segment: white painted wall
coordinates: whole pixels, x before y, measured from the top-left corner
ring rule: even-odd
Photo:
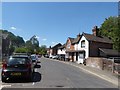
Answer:
[[[74,47],[75,50],[78,50],[78,44],[75,44]]]
[[[64,48],[65,49],[60,50],[62,49],[58,49],[57,54],[66,54],[66,49]]]
[[[78,44],[78,50],[84,50],[86,53],[85,58],[88,58],[89,56],[89,43],[87,39],[83,36],[82,37],[79,43]],[[85,48],[81,48],[81,41],[82,41],[85,40]]]
[[[85,53],[85,58],[88,58],[89,56],[89,43],[85,37],[83,35],[82,37],[79,42],[79,43],[74,45],[75,50],[84,50],[86,54]],[[83,58],[80,58],[78,53],[78,59],[77,63],[83,63],[84,59],[83,61]],[[81,41],[82,41],[85,40],[85,48],[82,48],[81,45]],[[74,56],[74,58],[75,58],[75,57]]]

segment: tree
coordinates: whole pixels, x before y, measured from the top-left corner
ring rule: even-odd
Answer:
[[[41,47],[39,49],[39,54],[42,54],[43,55],[47,53],[46,46],[47,45],[41,45]]]
[[[25,44],[25,42],[22,37],[18,36],[16,36],[15,41],[17,47],[24,46]]]
[[[104,21],[100,28],[99,34],[101,35],[99,36],[105,36],[109,38],[113,41],[113,49],[115,49],[119,51],[120,51],[120,26],[119,28],[120,22],[120,17],[110,17]]]
[[[19,47],[15,49],[15,52],[18,53],[27,53],[28,52],[27,48],[23,47]]]
[[[33,53],[34,52],[32,44],[30,40],[28,40],[27,42],[26,40],[25,48],[26,46],[27,50],[29,53]]]
[[[7,31],[8,30],[0,30],[2,33],[3,34],[7,34],[8,35],[6,41],[5,39],[5,43],[7,40],[7,46],[8,50],[7,48],[7,53],[10,55],[14,52],[15,48],[19,47],[23,47],[25,44],[25,42],[22,37],[18,36],[16,36],[12,33]],[[2,46],[3,54],[5,49],[4,47],[3,47]],[[3,44],[3,46],[4,46],[4,45]]]
[[[30,40],[26,41],[26,44],[25,45],[29,52],[32,53],[38,53],[39,51],[39,42],[36,37],[35,35],[31,37]]]

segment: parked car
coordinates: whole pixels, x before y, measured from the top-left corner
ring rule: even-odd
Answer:
[[[32,62],[36,65],[37,65],[38,59],[37,55],[36,54],[32,54],[31,56]]]
[[[52,58],[53,56],[54,55],[50,55],[49,58]]]
[[[52,59],[58,59],[58,55],[54,55],[53,54]]]
[[[43,57],[49,58],[49,55],[47,54]]]
[[[64,54],[60,54],[59,56],[58,54],[58,60],[62,60],[65,61],[65,55]]]
[[[32,81],[32,77],[34,70],[34,65],[32,63],[32,59],[29,57],[31,56],[25,55],[18,54],[20,55],[16,54],[18,55],[13,55],[8,59],[4,61],[3,60],[2,67],[1,78],[2,82],[5,82],[10,79],[15,78],[24,78],[30,81],[31,79]]]

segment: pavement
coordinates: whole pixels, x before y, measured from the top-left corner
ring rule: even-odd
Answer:
[[[116,74],[109,71],[103,70],[102,70],[95,68],[83,65],[84,64],[78,64],[74,62],[63,61],[59,61],[60,62],[68,64],[81,69],[84,71],[94,75],[109,82],[113,84],[118,86],[119,88],[120,86],[120,76]],[[55,60],[57,61],[59,60]]]

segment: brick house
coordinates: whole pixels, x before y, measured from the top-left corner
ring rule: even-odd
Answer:
[[[81,36],[80,34],[76,36],[78,37],[77,38],[73,38],[69,37],[68,38],[66,42],[66,55],[70,60],[71,61],[79,63],[82,63],[83,65],[84,61],[84,60],[88,59],[90,57],[103,57],[101,53],[102,53],[103,49],[111,49],[112,51],[113,46],[112,42],[109,38],[105,37],[102,37],[98,35],[99,30],[96,25],[92,30],[93,34],[88,34],[83,32]]]
[[[77,53],[76,55],[77,51],[77,47],[76,49],[75,45],[76,47],[80,39],[81,35],[79,33],[79,36],[78,34],[76,38],[74,38],[68,37],[66,44],[66,58],[70,58],[68,59],[73,62],[76,61],[76,57]]]
[[[58,47],[62,46],[62,44],[60,43],[59,43],[55,45],[56,46],[50,47],[49,51],[50,49],[49,54],[49,56],[55,55],[59,54],[56,52],[58,51]]]
[[[96,25],[92,30],[93,32],[93,34],[82,33],[81,39],[80,40],[78,44],[78,47],[77,47],[80,52],[78,56],[79,56],[78,59],[79,63],[83,63],[85,59],[87,59],[89,57],[100,57],[100,52],[99,48],[110,49],[112,49],[113,45],[111,40],[109,38],[105,37],[98,36],[98,32],[99,30]]]

